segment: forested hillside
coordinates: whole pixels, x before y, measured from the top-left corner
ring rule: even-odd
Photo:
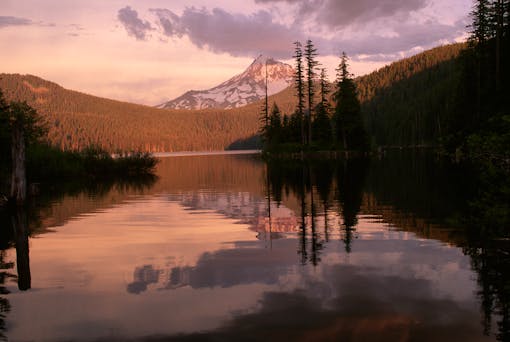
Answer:
[[[238,110],[228,111],[188,111],[166,110],[105,99],[65,89],[56,84],[31,75],[0,74],[0,87],[8,100],[26,101],[44,117],[49,127],[49,142],[64,149],[81,149],[91,144],[98,145],[110,151],[140,149],[146,151],[215,150],[224,149],[234,141],[252,136],[257,131],[257,122],[256,115],[248,111]]]
[[[394,145],[399,146],[437,144],[448,131],[456,104],[459,85],[463,68],[459,58],[462,51],[466,49],[467,44],[460,43],[438,47],[408,58],[393,63],[375,72],[357,79],[358,94],[362,107],[362,113],[369,135],[375,145]]]

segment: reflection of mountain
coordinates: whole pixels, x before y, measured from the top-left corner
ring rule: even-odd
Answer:
[[[292,233],[298,231],[298,220],[294,212],[282,205],[278,206],[272,202],[271,205],[271,217],[268,216],[267,202],[262,198],[246,192],[221,193],[209,192],[188,192],[190,193],[172,194],[168,196],[169,200],[178,202],[189,209],[197,211],[204,210],[212,210],[225,216],[236,220],[240,223],[249,225],[252,230],[258,232],[260,238],[265,238],[263,233]],[[278,237],[276,234],[272,237]]]

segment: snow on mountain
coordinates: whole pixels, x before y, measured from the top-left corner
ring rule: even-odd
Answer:
[[[158,108],[175,109],[193,109],[216,108],[228,109],[240,107],[264,98],[265,92],[266,66],[267,66],[268,90],[268,96],[279,92],[291,85],[294,73],[293,68],[289,65],[275,60],[266,56],[260,55],[244,72],[211,89],[199,91],[191,90],[177,98],[157,106]]]

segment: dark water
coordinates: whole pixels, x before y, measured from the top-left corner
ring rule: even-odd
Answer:
[[[508,340],[510,316],[509,247],[506,238],[508,208],[494,174],[472,171],[435,160],[434,156],[397,154],[378,159],[304,163],[265,163],[250,155],[164,157],[158,169],[158,179],[141,182],[52,188],[29,210],[1,213],[2,249],[0,253],[0,332],[9,341],[134,341],[214,340],[381,341],[475,341]]]

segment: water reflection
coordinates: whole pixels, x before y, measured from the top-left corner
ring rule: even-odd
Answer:
[[[17,212],[0,220],[8,224],[0,256],[0,328],[11,340],[72,340],[95,341],[126,340],[168,341],[179,340],[271,340],[290,338],[298,341],[321,340],[394,340],[453,341],[508,340],[509,320],[508,244],[500,226],[497,234],[481,234],[467,223],[474,222],[488,232],[505,223],[504,219],[488,223],[471,219],[469,213],[488,210],[474,200],[481,190],[476,177],[427,156],[410,158],[397,155],[396,159],[355,159],[331,161],[265,163],[251,156],[180,157],[164,159],[159,166],[159,178],[139,187],[116,185],[89,192],[69,191],[35,212]]]
[[[322,160],[310,162],[269,161],[267,170],[269,183],[268,192],[279,206],[282,202],[284,192],[288,198],[291,192],[299,200],[300,225],[299,229],[300,243],[298,250],[303,265],[310,261],[315,266],[321,261],[320,255],[325,243],[329,241],[331,229],[339,229],[338,233],[342,238],[347,254],[351,251],[358,215],[361,208],[365,181],[369,164],[367,159],[360,158],[335,161]],[[331,227],[330,222],[332,212],[336,222]]]

